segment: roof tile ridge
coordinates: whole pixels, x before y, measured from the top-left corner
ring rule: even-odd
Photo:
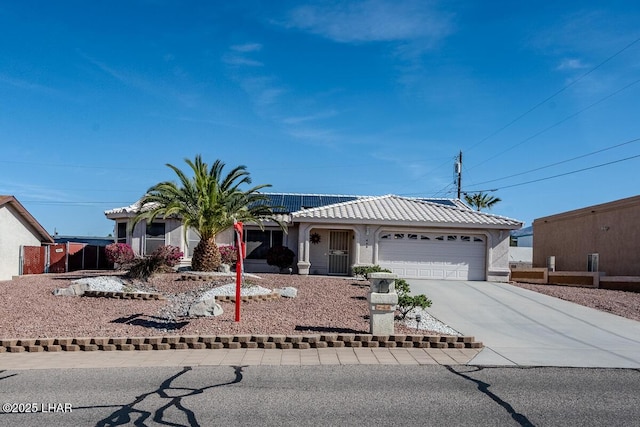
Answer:
[[[436,207],[454,211],[469,213],[476,215],[498,219],[503,219],[513,221],[519,223],[523,222],[516,219],[501,215],[485,212],[475,210],[471,208],[462,208],[458,206],[452,206],[440,204],[436,202],[425,200],[417,199],[416,197],[415,201],[423,204],[427,204]]]
[[[316,193],[305,193],[283,192],[260,192],[260,194],[265,195],[281,195],[304,196],[308,196],[331,197],[347,197],[364,198],[369,196],[356,195],[350,194],[338,194]]]

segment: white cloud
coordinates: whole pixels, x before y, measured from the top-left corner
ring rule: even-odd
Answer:
[[[277,103],[280,97],[286,90],[275,85],[273,79],[268,77],[249,77],[247,78],[241,78],[240,81],[241,86],[247,93],[258,107],[266,107]]]
[[[52,95],[59,94],[58,91],[49,87],[35,83],[30,82],[22,79],[18,79],[4,74],[0,74],[0,82],[14,87],[20,89],[44,93]]]
[[[589,68],[589,65],[583,63],[580,59],[570,58],[566,58],[561,61],[561,62],[557,68],[559,70],[575,70]]]
[[[222,59],[225,64],[233,66],[242,66],[259,67],[264,65],[262,62],[250,59],[239,55],[232,54],[224,55]]]
[[[230,52],[226,54],[222,57],[222,61],[227,65],[239,67],[239,66],[260,67],[264,65],[263,63],[257,60],[249,58],[246,54],[248,54],[262,50],[262,44],[256,43],[245,43],[247,44],[233,45],[229,47]]]
[[[230,47],[231,50],[244,53],[251,52],[259,51],[262,49],[262,45],[258,43],[245,43],[247,44],[238,45],[234,45]]]
[[[306,5],[295,8],[290,12],[285,27],[303,30],[342,43],[378,42],[383,41],[406,41],[420,39],[425,39],[435,42],[451,33],[450,16],[437,10],[433,6],[433,2],[416,0],[400,2],[385,0],[364,0],[335,3],[324,5]]]
[[[299,116],[287,117],[281,120],[283,123],[289,125],[293,125],[313,121],[321,120],[337,116],[337,112],[333,110],[321,112],[315,114],[304,116]]]

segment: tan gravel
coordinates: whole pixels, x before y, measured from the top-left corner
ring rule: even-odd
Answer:
[[[269,289],[291,286],[299,289],[296,299],[283,298],[273,301],[254,301],[241,304],[241,322],[235,322],[235,302],[221,302],[224,313],[219,317],[197,318],[180,317],[167,322],[167,313],[176,310],[172,305],[184,305],[186,300],[193,300],[206,288],[235,282],[233,278],[212,278],[210,282],[180,280],[180,274],[162,274],[154,277],[144,286],[150,290],[154,289],[170,298],[166,301],[147,301],[84,297],[56,296],[52,295],[53,289],[68,287],[74,279],[88,276],[89,271],[63,274],[23,276],[13,281],[0,281],[0,338],[153,336],[174,334],[187,335],[260,334],[349,333],[369,333],[367,294],[370,282],[350,278],[335,278],[311,276],[260,274],[260,278],[251,278],[247,281]],[[416,333],[416,331],[396,322],[395,333]],[[435,332],[422,330],[418,333],[440,335]],[[103,271],[93,275],[104,275]]]
[[[180,305],[185,305],[209,287],[232,283],[234,279],[217,277],[208,282],[196,281],[182,281],[179,274],[162,274],[151,279],[145,286],[169,297],[167,301],[149,301],[83,297],[54,296],[52,290],[69,286],[73,279],[94,275],[104,275],[106,272],[77,272],[64,274],[23,276],[13,281],[0,281],[0,338],[157,336],[164,335],[278,334],[333,333],[368,333],[369,327],[366,297],[369,286],[367,281],[350,278],[265,274],[248,280],[265,288],[273,289],[291,286],[298,289],[298,295],[295,299],[282,298],[272,301],[242,303],[241,322],[234,322],[235,304],[231,302],[221,302],[225,314],[214,318],[198,318],[178,317],[171,320],[167,313],[180,311]],[[640,293],[544,285],[514,284],[518,286],[632,319],[640,321]],[[397,321],[395,333],[417,333]],[[420,330],[421,334],[438,334],[437,332]]]
[[[640,321],[640,293],[629,292],[613,290],[554,285],[525,284],[521,283],[512,283],[513,285],[551,296],[610,313],[633,320]]]

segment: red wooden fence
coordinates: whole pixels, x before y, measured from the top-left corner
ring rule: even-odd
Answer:
[[[22,274],[60,273],[87,269],[94,270],[104,270],[113,268],[113,264],[107,261],[104,246],[89,245],[82,243],[69,242],[64,244],[58,244],[46,246],[23,246],[22,269]]]

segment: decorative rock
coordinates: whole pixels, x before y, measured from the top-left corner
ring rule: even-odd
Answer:
[[[190,306],[188,310],[188,316],[218,316],[222,314],[223,310],[220,304],[218,304],[214,298],[198,302]]]
[[[60,288],[53,290],[53,294],[57,296],[80,296],[84,294],[84,292],[90,290],[90,285],[85,283],[78,283],[71,285],[67,288]]]
[[[291,298],[296,298],[297,294],[297,289],[293,287],[283,287],[285,288],[278,289],[278,291],[282,297]]]

